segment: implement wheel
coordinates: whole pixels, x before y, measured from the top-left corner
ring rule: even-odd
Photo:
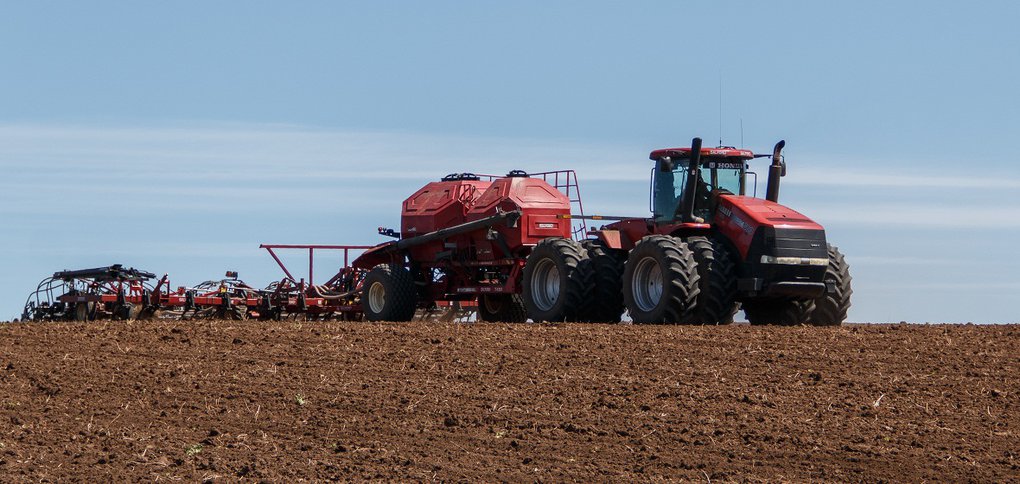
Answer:
[[[735,266],[730,252],[722,241],[704,236],[691,236],[684,240],[693,253],[697,266],[700,282],[695,311],[687,322],[693,324],[708,324],[715,325],[732,323],[739,304],[735,300],[737,290]]]
[[[535,322],[579,321],[584,304],[589,300],[593,284],[590,262],[582,247],[575,241],[562,238],[547,238],[538,243],[529,256],[523,271],[522,294],[528,316]]]
[[[699,292],[699,276],[694,256],[684,241],[678,238],[664,235],[652,235],[642,238],[631,252],[626,263],[623,280],[623,297],[631,317],[635,323],[678,323],[688,321],[692,318]]]
[[[828,251],[829,263],[824,278],[825,284],[834,286],[836,292],[829,292],[814,300],[814,307],[808,319],[809,324],[819,326],[839,326],[847,317],[848,310],[851,305],[850,298],[852,294],[851,279],[849,272],[849,266],[844,257],[835,246],[828,245]]]
[[[96,315],[96,304],[93,302],[79,302],[75,304],[75,321],[87,321],[94,320]]]
[[[381,264],[374,267],[365,278],[362,292],[361,303],[366,319],[370,321],[388,321],[405,322],[413,319],[417,305],[417,293],[413,278],[409,271],[401,265],[395,264]]]
[[[517,294],[487,294],[479,297],[478,308],[478,316],[480,320],[491,322],[523,323],[527,321],[527,311],[524,304],[524,300],[522,296]]]
[[[583,240],[582,247],[586,250],[592,266],[594,285],[590,300],[586,305],[582,319],[587,322],[602,323],[619,323],[625,309],[622,290],[624,265],[626,258],[626,253],[608,248],[602,240]]]

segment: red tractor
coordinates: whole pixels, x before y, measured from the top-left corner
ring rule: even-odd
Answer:
[[[635,323],[676,323],[729,324],[741,305],[750,324],[782,324],[840,325],[846,318],[852,291],[847,262],[837,248],[827,244],[824,228],[798,212],[777,203],[781,178],[787,169],[780,153],[786,142],[777,143],[771,155],[755,155],[751,151],[726,147],[702,148],[700,139],[694,138],[691,148],[655,149],[649,157],[655,162],[652,178],[652,218],[621,218],[591,233],[597,237],[585,243],[594,273],[595,284],[589,312],[593,321],[618,322],[625,308]],[[746,196],[748,160],[770,156],[771,160],[765,199]]]

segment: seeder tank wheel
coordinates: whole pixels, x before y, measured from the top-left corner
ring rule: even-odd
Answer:
[[[478,315],[480,320],[491,322],[522,323],[527,321],[527,311],[525,306],[523,296],[516,294],[487,294],[479,297],[478,310]]]
[[[361,302],[366,319],[370,321],[393,321],[402,322],[411,321],[414,317],[417,306],[417,292],[413,277],[408,270],[401,265],[393,264],[380,264],[373,268],[366,277],[364,281]]]

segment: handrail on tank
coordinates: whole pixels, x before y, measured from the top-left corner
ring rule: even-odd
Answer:
[[[578,209],[578,216],[573,218],[580,221],[577,228],[572,230],[575,239],[581,240],[587,237],[588,229],[581,197],[578,179],[575,170],[568,169],[566,170],[556,170],[540,172],[526,173],[530,177],[542,177],[543,181],[549,183],[555,188],[563,192],[567,197],[571,205],[577,204]],[[491,182],[501,178],[506,178],[506,175],[474,174],[481,179]],[[574,188],[573,198],[571,192],[571,187]]]

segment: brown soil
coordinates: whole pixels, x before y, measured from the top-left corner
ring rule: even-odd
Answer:
[[[0,325],[0,481],[42,480],[81,481],[184,479],[203,480],[393,479],[398,480],[645,480],[661,477],[696,480],[951,481],[1005,481],[1020,475],[1020,326],[853,326],[834,328],[629,326],[613,325],[280,323],[155,321],[126,323],[40,323]]]

